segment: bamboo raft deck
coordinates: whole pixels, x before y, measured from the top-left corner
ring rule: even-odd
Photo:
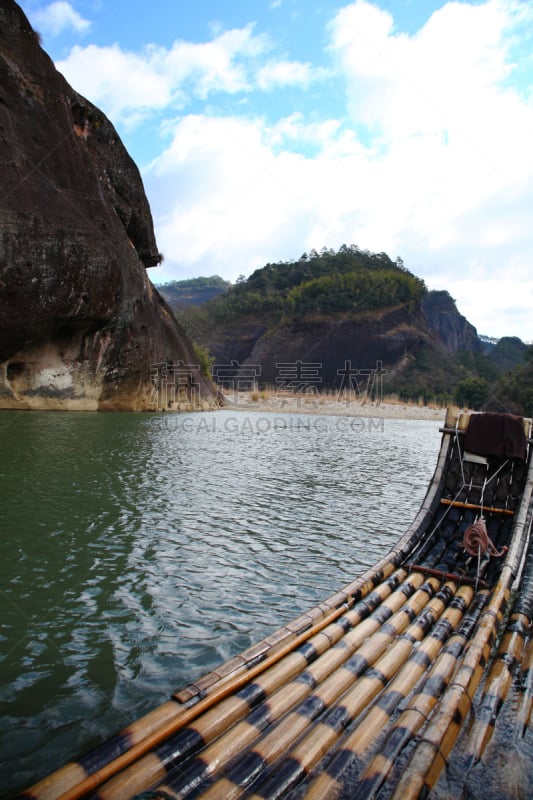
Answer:
[[[72,762],[27,790],[21,797],[42,800],[94,797],[117,800],[141,795],[145,798],[273,799],[392,798],[400,800],[430,796],[449,760],[456,757],[465,769],[481,760],[492,736],[495,720],[514,680],[522,686],[515,726],[525,731],[532,722],[533,642],[530,632],[533,610],[533,552],[530,544],[533,478],[531,420],[523,420],[525,457],[470,454],[464,448],[471,419],[508,416],[458,414],[448,410],[435,473],[414,523],[379,563],[332,596],[275,633],[173,695],[171,699],[78,760]],[[462,546],[464,534],[482,512],[491,541],[503,555],[469,555]],[[459,735],[467,729],[459,754],[455,748]]]

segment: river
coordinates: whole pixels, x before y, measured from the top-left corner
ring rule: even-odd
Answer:
[[[258,640],[345,585],[384,554],[411,523],[432,475],[440,442],[439,422],[305,415],[249,413],[228,410],[194,415],[1,412],[0,509],[0,702],[0,784],[4,796],[9,797],[168,698],[171,693]]]

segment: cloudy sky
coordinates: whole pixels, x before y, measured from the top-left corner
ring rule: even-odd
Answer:
[[[20,4],[42,37],[43,45],[72,86],[101,108],[111,119],[141,170],[154,217],[158,244],[165,257],[164,265],[149,272],[154,283],[215,273],[232,280],[272,261],[297,259],[305,251],[349,244],[401,258],[431,289],[447,289],[481,335],[515,335],[533,341],[533,4],[528,0],[372,0],[150,0],[23,0]]]

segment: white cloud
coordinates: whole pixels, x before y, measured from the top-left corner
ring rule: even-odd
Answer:
[[[271,46],[266,36],[253,33],[253,24],[242,28],[222,32],[211,41],[203,43],[175,41],[170,49],[151,44],[139,53],[127,52],[116,44],[105,47],[92,44],[85,47],[75,46],[66,58],[56,64],[58,68],[75,88],[96,103],[117,122],[131,123],[140,120],[152,111],[156,112],[166,107],[179,109],[196,100],[205,101],[217,94],[234,95],[240,93],[245,95],[257,89],[264,91],[287,86],[308,87],[311,82],[323,77],[324,69],[313,69],[309,63],[270,58],[265,64]]]
[[[474,263],[466,263],[465,268],[465,279],[457,277],[452,287],[442,277],[434,283],[435,288],[446,289],[456,298],[460,312],[470,321],[475,320],[478,333],[497,337],[504,336],[517,336],[527,341],[532,341],[531,322],[531,309],[533,305],[533,287],[530,280],[521,280],[522,267],[518,266],[514,269],[507,266],[505,281],[498,275],[487,277],[485,270]]]
[[[283,60],[278,62],[273,61],[260,68],[257,74],[257,84],[260,89],[265,90],[279,86],[299,85],[304,87],[308,86],[313,78],[313,72],[311,64],[291,61]]]
[[[514,334],[532,338],[524,333],[533,299],[533,284],[529,275],[531,243],[528,210],[533,207],[531,190],[524,185],[521,197],[512,189],[500,197],[463,197],[461,183],[451,187],[445,179],[448,163],[433,163],[432,143],[425,142],[427,152],[416,151],[418,169],[413,176],[413,154],[406,145],[386,155],[364,148],[353,134],[345,132],[335,120],[308,126],[297,114],[269,127],[265,121],[234,118],[185,117],[176,124],[172,144],[145,174],[145,183],[154,212],[158,242],[166,256],[166,269],[153,274],[158,281],[217,272],[233,279],[270,261],[296,258],[305,250],[354,242],[364,248],[404,256],[408,267],[425,278],[431,288],[447,288],[457,299],[460,309],[481,331],[494,335]],[[286,149],[295,137],[312,142],[319,151],[312,159]]]
[[[33,18],[35,25],[41,29],[43,33],[53,36],[57,36],[67,30],[73,30],[80,33],[88,31],[91,26],[91,22],[85,19],[74,9],[70,3],[65,0],[56,0],[49,5],[33,14]]]
[[[58,69],[78,91],[104,110],[114,121],[126,119],[133,113],[138,117],[147,111],[160,109],[170,104],[172,93],[167,76],[158,71],[145,57],[122,51],[118,45],[103,47],[91,45],[86,47],[74,46],[67,59],[56,63]]]
[[[532,295],[530,279],[523,274],[532,242],[523,210],[533,208],[533,159],[530,143],[533,137],[533,111],[528,90],[521,94],[512,85],[513,65],[509,54],[525,15],[524,5],[513,1],[494,0],[478,5],[450,2],[434,13],[425,26],[414,36],[396,33],[391,15],[362,0],[341,9],[332,26],[332,47],[345,74],[348,104],[353,125],[357,128],[362,121],[372,142],[379,146],[379,156],[368,162],[370,195],[365,217],[383,229],[383,241],[395,241],[406,260],[415,259],[414,271],[428,275],[432,264],[439,263],[443,271],[442,281],[468,309],[478,309],[472,320],[489,332],[510,324],[518,306],[527,307]],[[515,289],[513,302],[495,289],[503,280]],[[467,276],[477,263],[476,304]],[[377,184],[383,199],[381,210],[371,188]]]
[[[179,254],[180,263],[198,266],[203,262],[215,263],[234,278],[254,264],[258,266],[271,258],[273,236],[278,237],[295,221],[290,202],[295,189],[285,181],[279,160],[265,144],[262,134],[262,123],[233,118],[216,119],[199,115],[184,117],[176,127],[172,144],[151,166],[144,178],[157,220],[158,243],[164,254]]]
[[[131,122],[131,112],[140,119],[151,110],[155,112],[165,107],[179,108],[193,99],[205,100],[212,94],[219,92],[230,94],[250,91],[250,67],[269,47],[266,37],[253,34],[252,25],[224,32],[208,43],[174,42],[171,48],[149,45],[140,53],[126,52],[117,45],[102,47],[92,44],[86,47],[75,46],[67,58],[57,63],[57,67],[77,90],[88,97],[116,121]]]
[[[277,258],[298,257],[302,251],[351,241],[383,251],[383,240],[393,248],[396,240],[373,223],[381,216],[370,214],[369,207],[383,211],[382,185],[375,182],[375,174],[366,160],[367,152],[356,142],[335,149],[335,139],[342,143],[344,135],[335,121],[306,127],[297,114],[271,127],[263,119],[217,118],[200,115],[185,117],[177,123],[171,145],[145,172],[144,179],[156,220],[158,241],[168,263],[170,254],[190,274],[199,273],[203,264],[216,265],[226,276],[234,278]],[[280,147],[280,143],[295,135],[313,142],[321,154],[312,159]],[[364,193],[358,190],[354,177],[366,188]],[[157,280],[165,280],[165,271],[157,273]],[[389,203],[393,207],[398,199],[390,196]]]
[[[189,81],[193,82],[193,93],[204,100],[210,93],[219,91],[231,93],[248,90],[247,62],[260,56],[268,46],[265,37],[255,36],[251,25],[244,28],[223,32],[211,42],[196,44],[178,41],[174,43],[170,51],[159,49],[154,60],[162,72],[179,85]]]
[[[466,3],[450,2],[434,13],[424,27],[414,36],[395,33],[392,15],[363,0],[358,0],[340,11],[332,25],[332,49],[338,54],[345,72],[348,94],[354,118],[395,139],[402,135],[429,135],[452,129],[451,133],[473,127],[472,139],[485,122],[488,98],[499,81],[507,77],[510,69],[505,60],[506,51],[502,44],[504,29],[508,21],[505,4],[492,1],[474,7]]]

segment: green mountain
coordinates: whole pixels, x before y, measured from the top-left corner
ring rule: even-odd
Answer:
[[[379,363],[384,394],[396,394],[403,398],[445,403],[454,401],[480,408],[489,398],[491,390],[506,369],[527,356],[528,348],[519,340],[506,342],[487,353],[474,328],[458,311],[448,291],[429,292],[422,280],[406,269],[400,258],[393,262],[385,253],[371,253],[354,245],[343,245],[337,252],[326,249],[303,254],[297,261],[270,263],[200,305],[181,305],[177,316],[193,340],[211,355],[217,365],[234,364],[254,370],[260,384],[279,387],[292,364],[292,374],[300,377],[300,388],[305,385],[314,389],[338,389],[348,375],[363,389]]]
[[[344,246],[337,252],[324,249],[320,255],[313,251],[311,255],[303,254],[297,262],[270,263],[254,272],[248,279],[239,282],[228,292],[210,305],[210,311],[218,321],[228,321],[248,314],[265,316],[274,321],[301,320],[317,314],[359,316],[364,312],[420,300],[426,290],[424,283],[404,268],[402,262],[392,262],[385,253],[373,254],[353,246]]]
[[[497,343],[493,349],[489,353],[491,359],[501,370],[506,371],[519,367],[525,364],[528,358],[528,353],[532,350],[528,346],[517,337],[503,337]]]

